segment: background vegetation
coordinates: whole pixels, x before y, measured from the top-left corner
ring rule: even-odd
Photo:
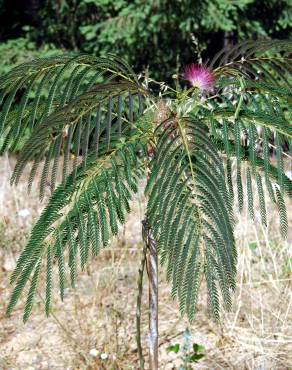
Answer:
[[[45,55],[60,49],[65,52],[78,51],[100,55],[110,52],[114,52],[130,61],[138,72],[149,69],[150,77],[167,82],[180,66],[200,58],[201,53],[204,62],[211,57],[226,44],[233,43],[246,38],[266,37],[277,38],[291,38],[292,22],[292,1],[286,0],[123,0],[0,0],[0,74],[7,70],[7,65],[12,65],[35,56],[34,49]]]

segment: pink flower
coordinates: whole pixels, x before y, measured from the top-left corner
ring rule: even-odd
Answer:
[[[193,64],[189,64],[185,69],[183,74],[183,78],[191,83],[192,86],[199,88],[200,91],[211,91],[213,88],[215,80],[215,78],[211,71],[206,67]]]

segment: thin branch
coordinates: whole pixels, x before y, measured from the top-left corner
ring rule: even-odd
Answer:
[[[142,256],[138,273],[138,291],[136,309],[136,339],[138,355],[139,356],[140,368],[142,370],[144,370],[145,359],[144,359],[141,340],[141,308],[143,289],[143,280],[144,270],[146,262],[147,248],[145,242],[143,248],[142,252]]]

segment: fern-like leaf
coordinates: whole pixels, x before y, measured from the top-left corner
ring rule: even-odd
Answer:
[[[137,182],[144,172],[143,163],[139,159],[138,151],[144,150],[143,136],[139,139],[133,138],[124,143],[120,143],[119,147],[96,160],[94,154],[85,167],[81,163],[78,168],[76,178],[73,174],[68,177],[65,183],[60,184],[53,194],[47,206],[32,231],[30,239],[19,258],[11,279],[15,286],[7,311],[9,314],[17,302],[30,276],[34,270],[30,292],[29,290],[24,317],[25,322],[30,314],[35,293],[37,288],[41,265],[42,257],[46,255],[46,314],[50,312],[53,283],[53,265],[55,260],[58,265],[60,293],[61,299],[64,299],[64,290],[68,264],[72,286],[76,281],[78,249],[80,253],[80,263],[82,270],[88,261],[91,248],[93,252],[92,255],[97,255],[102,246],[107,246],[110,236],[118,234],[118,224],[125,223],[125,213],[130,211],[129,203],[133,193],[138,190]],[[64,261],[67,249],[69,253],[69,262]],[[127,158],[126,163],[123,158]]]
[[[167,279],[172,282],[172,294],[178,296],[182,313],[186,313],[192,321],[194,317],[200,283],[204,274],[206,278],[212,312],[215,319],[219,319],[219,305],[218,290],[220,290],[226,304],[230,308],[231,299],[230,292],[235,286],[235,280],[236,252],[234,244],[232,211],[230,198],[225,183],[225,176],[223,164],[214,146],[208,137],[207,127],[193,118],[174,118],[172,132],[164,121],[157,130],[159,134],[158,142],[155,148],[156,153],[151,163],[151,174],[145,191],[149,194],[148,215],[154,235],[157,240],[162,263],[167,265]]]

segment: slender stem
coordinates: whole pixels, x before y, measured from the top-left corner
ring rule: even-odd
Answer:
[[[150,227],[147,219],[143,223],[144,229],[146,232],[146,243],[148,251],[148,264],[149,286],[149,370],[158,370],[158,264],[157,247],[155,242],[152,236]]]
[[[138,279],[138,293],[137,297],[136,314],[136,337],[137,349],[139,358],[140,366],[140,370],[144,370],[144,366],[145,360],[143,354],[141,340],[141,307],[143,288],[143,280],[144,270],[146,262],[147,250],[147,246],[144,244],[141,261],[140,263]]]

